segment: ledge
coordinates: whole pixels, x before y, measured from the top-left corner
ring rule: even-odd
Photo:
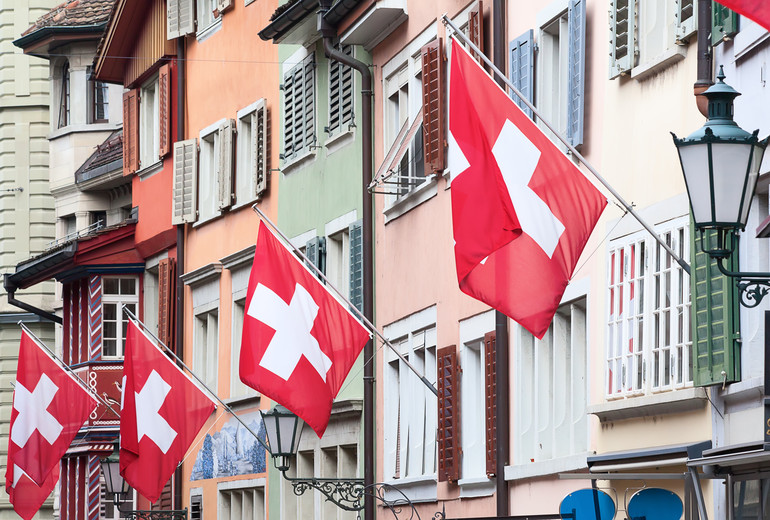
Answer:
[[[418,186],[402,197],[396,200],[383,211],[385,218],[385,224],[399,217],[428,200],[437,195],[437,173],[427,177],[427,181]]]
[[[218,276],[221,272],[223,267],[222,263],[216,262],[208,264],[189,272],[185,273],[180,276],[185,285],[193,286],[198,285]]]
[[[300,155],[283,160],[285,161],[281,166],[280,170],[284,175],[289,174],[293,170],[299,169],[301,167],[306,163],[310,162],[315,160],[316,154],[315,149],[305,151]]]
[[[387,484],[401,491],[401,492],[391,489],[384,488],[383,491],[385,501],[400,503],[404,500],[402,493],[407,496],[414,503],[435,502],[437,499],[437,476],[434,474],[417,477],[413,477],[400,479],[394,479],[384,482]]]
[[[676,45],[652,59],[648,62],[635,67],[631,71],[631,78],[641,81],[660,72],[665,68],[675,63],[684,59],[686,55],[686,47]]]
[[[597,416],[603,422],[675,413],[681,413],[696,410],[705,406],[707,402],[706,389],[699,387],[689,388],[646,396],[632,397],[588,406],[588,413]]]
[[[251,245],[239,251],[229,255],[221,259],[221,263],[224,268],[231,270],[245,266],[251,263],[254,257],[256,245]]]
[[[589,452],[585,452],[577,454],[559,458],[509,466],[505,466],[505,481],[552,475],[563,472],[573,471],[587,468],[586,460]]]
[[[460,488],[460,498],[466,498],[492,496],[496,490],[496,481],[485,476],[484,477],[468,478],[461,478],[457,483]]]

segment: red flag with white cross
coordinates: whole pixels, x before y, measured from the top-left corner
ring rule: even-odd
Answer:
[[[37,343],[26,331],[22,329],[10,427],[6,476],[6,491],[18,501],[26,493],[19,492],[19,487],[29,490],[30,483],[36,488],[42,488],[39,493],[50,492],[50,478],[53,471],[57,471],[59,462],[79,430],[97,406],[96,398],[52,357],[43,346]],[[22,509],[29,512],[29,504],[37,501],[32,497]]]
[[[129,484],[151,502],[156,502],[160,497],[162,490],[200,430],[216,408],[214,402],[140,330],[136,323],[130,320],[126,336],[120,433],[120,473]]]
[[[248,288],[240,362],[240,377],[244,383],[287,408],[304,420],[321,437],[327,427],[333,402],[351,368],[370,336],[364,327],[274,235],[265,225],[260,224],[255,255]]]
[[[770,2],[767,0],[717,0],[717,2],[734,11],[749,18],[770,31]]]
[[[13,465],[9,465],[7,470],[10,475],[11,485],[7,489],[9,500],[13,506],[14,510],[19,516],[25,520],[30,520],[38,512],[42,505],[54,489],[59,479],[59,465],[56,464],[42,485],[35,483],[20,467]]]
[[[547,331],[582,251],[606,203],[606,198],[591,184],[574,164],[500,88],[460,44],[453,39],[450,76],[449,168],[452,173],[451,190],[453,227],[457,276],[462,291],[506,314],[540,339]]]

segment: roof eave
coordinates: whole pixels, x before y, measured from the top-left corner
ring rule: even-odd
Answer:
[[[319,5],[318,0],[301,0],[281,14],[266,27],[258,33],[259,37],[264,41],[268,41],[272,40],[276,43],[298,23],[310,14],[314,12]]]
[[[63,44],[92,39],[97,40],[101,37],[106,27],[106,22],[99,24],[77,26],[51,26],[43,27],[19,38],[13,41],[13,45],[24,50],[24,53],[47,58],[47,53],[52,44],[56,43]],[[42,52],[41,53],[41,49],[46,49]]]

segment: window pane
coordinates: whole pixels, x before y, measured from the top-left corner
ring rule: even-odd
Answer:
[[[136,280],[133,278],[121,278],[120,281],[120,290],[121,294],[136,294]]]
[[[115,295],[119,294],[119,280],[114,278],[106,278],[103,280],[104,286],[104,293],[107,294]]]

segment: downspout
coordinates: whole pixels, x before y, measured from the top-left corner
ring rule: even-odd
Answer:
[[[712,11],[712,4],[711,0],[698,0],[697,25],[698,23],[697,40],[697,79],[693,87],[697,105],[699,110],[704,117],[708,117],[706,98],[699,95],[713,84],[712,76],[713,66],[713,58],[711,46],[711,36],[710,32]]]
[[[508,317],[500,311],[495,311],[495,370],[496,386],[495,405],[496,411],[495,434],[496,458],[495,471],[496,495],[496,511],[498,517],[504,517],[509,515],[509,496],[507,483],[505,477],[505,468],[509,461],[509,354],[508,350],[509,342]],[[507,53],[506,20],[506,0],[493,0],[493,63],[501,70],[506,70]]]
[[[180,359],[184,359],[184,285],[180,277],[184,272],[184,224],[177,225],[177,238],[176,243],[177,251],[175,325],[175,352]],[[185,85],[185,38],[180,36],[177,40],[177,58],[176,62],[177,70],[177,110],[176,141],[182,141],[185,137],[184,131]],[[181,465],[176,468],[174,475],[174,486],[173,507],[177,510],[182,509],[182,472]]]
[[[363,312],[366,318],[373,322],[373,235],[372,196],[367,189],[372,179],[373,168],[372,163],[372,77],[368,65],[341,52],[333,47],[333,39],[337,36],[336,29],[323,19],[331,4],[331,0],[320,0],[320,9],[318,15],[318,28],[323,37],[323,45],[326,56],[358,71],[361,75],[362,112],[361,116],[362,146],[362,213],[363,275]],[[364,437],[364,486],[372,486],[375,482],[374,469],[375,465],[374,428],[374,349],[373,340],[369,339],[363,351],[364,361],[364,401],[363,405]],[[375,520],[375,499],[371,493],[366,493],[364,500],[364,519]]]
[[[6,273],[4,276],[4,287],[8,295],[8,303],[12,305],[39,316],[44,319],[61,325],[64,322],[62,318],[44,310],[33,306],[27,303],[15,299],[15,292],[18,288],[10,280],[10,275]]]

